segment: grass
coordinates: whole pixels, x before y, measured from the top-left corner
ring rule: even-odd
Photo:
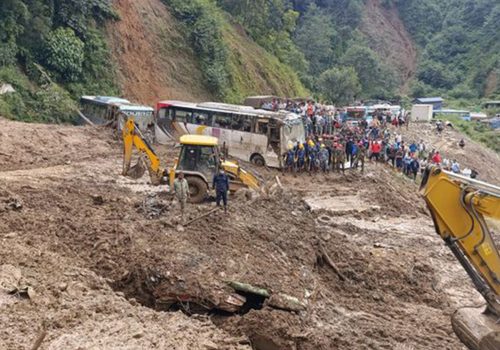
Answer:
[[[239,33],[231,24],[227,23],[224,29],[224,40],[228,46],[229,52],[230,92],[227,97],[227,102],[234,103],[241,103],[246,96],[255,95],[276,95],[286,97],[302,97],[310,94],[302,84],[296,72],[288,66],[282,63],[274,56],[262,48],[249,38]]]
[[[458,117],[450,116],[446,116],[445,120],[448,120],[453,123],[454,127],[468,136],[473,140],[481,143],[490,148],[496,152],[500,154],[500,132],[495,130],[491,128],[487,124],[475,121],[466,121]]]

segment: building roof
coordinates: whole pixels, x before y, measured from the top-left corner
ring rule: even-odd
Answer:
[[[218,144],[218,140],[216,137],[201,135],[184,135],[180,137],[180,143],[183,144],[191,145],[210,146],[215,146]]]
[[[443,98],[439,97],[427,97],[423,98],[416,98],[417,101],[424,103],[428,103],[443,102]]]
[[[117,97],[111,96],[82,96],[81,99],[84,100],[89,100],[97,103],[106,104],[114,104],[127,103],[131,103],[131,102],[125,99]]]

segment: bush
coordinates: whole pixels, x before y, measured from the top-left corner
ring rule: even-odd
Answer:
[[[49,67],[60,75],[63,80],[69,82],[77,80],[80,76],[83,68],[84,54],[84,43],[77,37],[72,29],[68,28],[59,28],[50,33],[47,42],[47,53],[46,62]]]
[[[226,97],[229,89],[228,50],[223,39],[223,24],[217,9],[213,3],[203,0],[186,1],[182,0],[162,0],[173,9],[174,15],[186,25],[189,31],[189,36],[195,52],[198,56],[207,82],[207,87],[213,90],[222,98]]]
[[[45,122],[54,123],[70,123],[75,121],[75,112],[77,108],[76,103],[71,98],[67,91],[55,84],[51,84],[45,88],[40,90],[35,93],[31,112],[34,118]]]
[[[0,96],[0,116],[12,119],[18,119],[23,120],[23,118],[26,118],[26,107],[22,97],[19,93],[15,92],[13,93],[7,93]]]
[[[16,62],[17,47],[15,43],[16,42],[11,41],[4,43],[0,42],[0,66],[14,65]]]

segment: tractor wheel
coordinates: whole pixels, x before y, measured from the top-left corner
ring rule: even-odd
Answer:
[[[265,165],[265,161],[263,157],[261,155],[257,154],[251,158],[251,162],[256,165],[259,166],[263,166]]]
[[[207,195],[208,187],[205,181],[202,179],[198,177],[194,176],[188,176],[190,177],[186,177],[189,187],[190,197],[189,201],[192,203],[199,203],[203,201]]]

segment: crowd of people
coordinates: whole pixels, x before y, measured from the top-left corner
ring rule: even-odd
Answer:
[[[284,172],[294,173],[309,172],[344,172],[347,167],[364,171],[365,160],[388,164],[401,173],[416,181],[418,173],[422,173],[428,164],[435,164],[455,173],[467,175],[473,178],[477,176],[477,172],[472,169],[461,170],[460,165],[455,159],[451,160],[443,157],[438,150],[430,149],[423,140],[404,140],[402,135],[401,128],[408,125],[410,121],[409,115],[402,111],[397,115],[393,115],[389,112],[376,111],[369,124],[364,118],[354,123],[345,120],[342,114],[344,110],[337,110],[310,102],[291,105],[294,112],[299,113],[302,117],[306,133],[305,143],[289,144],[287,152],[283,156]],[[437,125],[437,132],[442,133],[442,125]],[[462,148],[466,145],[462,139],[458,145]]]

